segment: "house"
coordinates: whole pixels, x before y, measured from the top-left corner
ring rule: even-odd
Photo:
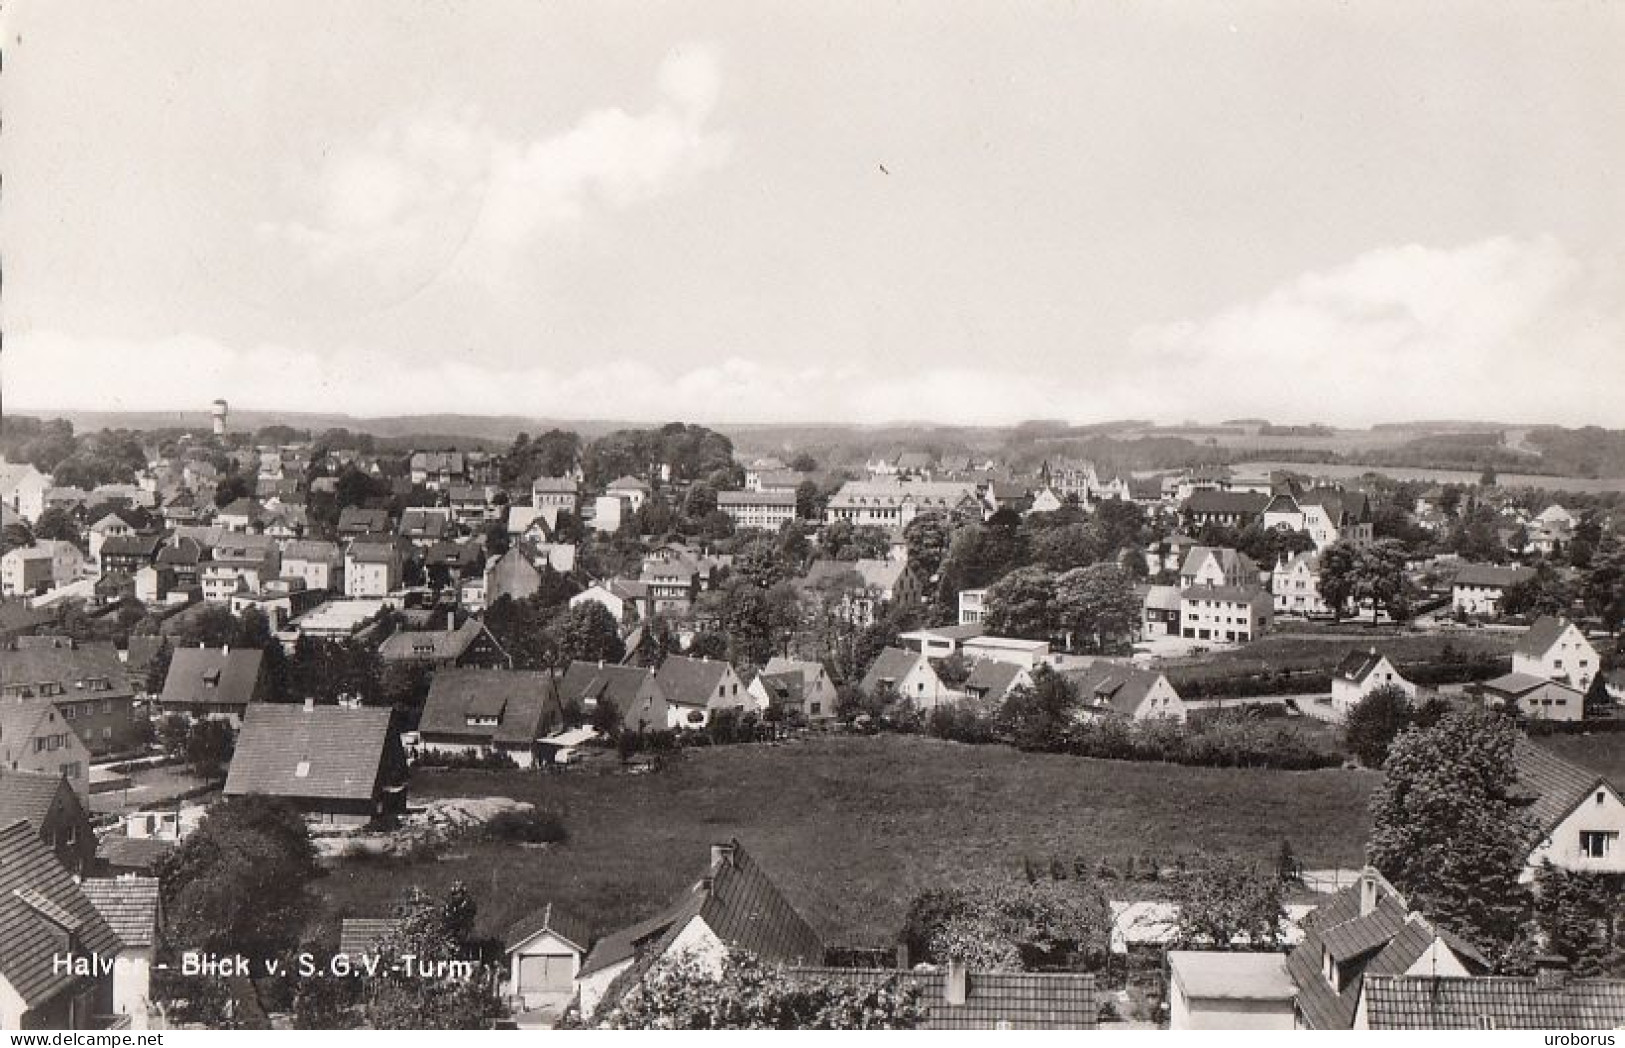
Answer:
[[[139,526],[141,516],[138,511],[123,509],[103,513],[99,512],[107,507],[96,507],[91,511],[99,514],[86,530],[87,544],[90,562],[99,563],[102,544],[109,538],[134,535],[142,530]]]
[[[1053,488],[1047,486],[1042,488],[1033,494],[1029,511],[1033,513],[1050,513],[1057,512],[1065,506],[1065,500],[1055,492]]]
[[[27,822],[44,845],[51,850],[63,867],[76,876],[89,872],[95,865],[97,842],[86,806],[79,792],[61,775],[9,769],[9,765],[0,768],[0,827],[21,819]]]
[[[1033,496],[1027,485],[1012,481],[994,481],[987,485],[983,494],[983,500],[990,513],[1006,508],[1015,513],[1024,514],[1034,508]]]
[[[1031,670],[1049,661],[1051,647],[1048,641],[980,635],[964,639],[959,646],[960,653],[971,660],[992,660],[1010,663]]]
[[[1365,651],[1350,651],[1339,663],[1332,674],[1331,689],[1331,703],[1333,711],[1340,717],[1346,717],[1353,708],[1370,693],[1384,687],[1397,687],[1414,701],[1417,694],[1417,687],[1402,676],[1386,656],[1381,654],[1373,647]]]
[[[787,465],[775,457],[769,456],[752,460],[744,466],[744,484],[747,491],[762,491],[762,479],[764,475],[786,471]]]
[[[1485,564],[1466,564],[1459,569],[1452,583],[1452,607],[1457,615],[1495,617],[1500,614],[1500,603],[1506,588],[1514,584],[1531,580],[1535,577],[1534,569],[1526,567],[1507,567]]]
[[[672,720],[666,697],[653,670],[639,667],[611,665],[577,660],[570,663],[557,685],[560,703],[579,705],[587,721],[595,723],[599,704],[608,703],[619,712],[622,727],[628,731],[664,730]]]
[[[955,701],[963,697],[963,693],[950,688],[942,682],[929,658],[920,652],[888,647],[877,656],[860,684],[862,691],[872,697],[884,694],[888,690],[922,710],[930,710],[945,702]]]
[[[740,950],[770,965],[822,965],[825,945],[816,930],[805,920],[737,839],[712,846],[704,876],[692,885],[663,914],[607,936],[595,943],[581,966],[576,983],[580,1012],[585,1019],[612,1005],[662,959],[684,957],[707,968],[719,965],[729,950]]]
[[[965,642],[983,635],[984,630],[981,624],[917,629],[900,634],[898,639],[901,646],[931,658],[944,658],[960,652]]]
[[[339,944],[334,956],[342,956],[352,961],[359,962],[365,957],[376,955],[383,943],[398,930],[401,922],[395,918],[343,918],[340,923]]]
[[[1177,586],[1148,586],[1142,600],[1142,638],[1181,636],[1180,617],[1182,606],[1181,592]]]
[[[171,536],[169,541],[158,553],[155,564],[158,569],[172,571],[174,575],[174,588],[187,589],[200,586],[203,566],[208,559],[214,544],[207,546],[191,535],[177,533]]]
[[[303,578],[306,589],[339,592],[343,590],[344,556],[337,543],[318,540],[289,541],[282,549],[281,562],[281,576]]]
[[[697,562],[684,558],[672,560],[652,561],[645,563],[641,580],[646,587],[651,614],[665,613],[681,615],[690,610],[702,589],[702,570]]]
[[[449,488],[452,484],[462,483],[467,477],[467,468],[464,453],[458,451],[428,452],[421,451],[412,453],[408,463],[411,482],[414,486],[424,486],[437,491]]]
[[[519,1009],[530,1011],[544,1010],[561,1014],[574,997],[576,980],[591,942],[590,931],[586,923],[549,902],[542,909],[515,922],[504,935],[504,949],[508,970],[507,995]]]
[[[0,503],[15,512],[31,524],[36,523],[45,510],[45,496],[50,487],[50,478],[29,463],[10,463],[0,457]]]
[[[7,772],[33,772],[67,780],[81,798],[88,797],[90,753],[61,712],[49,699],[20,700],[8,698],[0,702],[0,770]]]
[[[905,527],[919,514],[932,513],[973,521],[982,521],[988,513],[974,486],[967,482],[914,480],[896,478],[846,482],[829,500],[826,507],[826,522],[845,521],[858,526]]]
[[[430,585],[437,588],[459,586],[464,579],[483,579],[484,546],[477,540],[435,542],[422,551],[421,558]]]
[[[1537,676],[1570,685],[1583,693],[1589,688],[1600,668],[1600,656],[1583,632],[1567,619],[1545,615],[1535,621],[1515,643],[1512,658],[1512,668],[1515,673]]]
[[[81,644],[67,637],[18,638],[8,649],[0,649],[0,704],[44,700],[53,704],[93,757],[125,752],[133,746],[142,719],[124,666],[111,644]]]
[[[240,724],[250,704],[264,699],[267,685],[263,672],[263,652],[257,649],[232,649],[227,646],[220,649],[198,648],[180,648],[173,652],[159,704],[164,713],[179,712],[195,718],[226,717],[235,725]]]
[[[273,541],[259,536],[244,536],[239,539],[225,539],[215,548],[211,559],[200,566],[200,581],[204,600],[225,603],[238,593],[257,593],[263,590],[268,582],[281,574],[280,553]]]
[[[1016,663],[989,658],[976,660],[961,687],[967,698],[998,706],[1017,687],[1032,687],[1033,681],[1029,668]]]
[[[764,667],[760,676],[782,681],[783,689],[778,703],[792,698],[799,703],[800,714],[809,722],[815,723],[833,719],[838,699],[837,688],[826,667],[822,662],[773,656]],[[799,683],[791,683],[792,677]]]
[[[227,797],[258,794],[290,800],[309,818],[336,825],[358,826],[405,812],[406,764],[398,735],[391,727],[392,710],[384,707],[317,706],[312,699],[301,704],[259,703],[246,710],[223,791]]]
[[[448,489],[447,502],[451,517],[456,523],[468,527],[477,527],[489,521],[498,520],[503,506],[495,501],[493,490],[483,485],[453,485]]]
[[[726,709],[741,713],[749,711],[761,712],[767,707],[751,695],[731,665],[723,660],[697,659],[669,654],[662,662],[657,671],[656,678],[670,706],[669,728],[704,727],[712,713]]]
[[[1051,489],[1063,500],[1087,502],[1099,485],[1098,475],[1092,462],[1070,459],[1058,459],[1052,462],[1046,461],[1040,466],[1040,477],[1047,488]]]
[[[387,638],[379,647],[379,654],[385,665],[418,665],[436,669],[458,667],[512,668],[512,659],[481,621],[471,615],[460,626],[437,630],[402,630]]]
[[[1186,704],[1163,673],[1122,663],[1098,661],[1083,669],[1062,671],[1060,675],[1073,686],[1079,698],[1083,716],[1118,716],[1141,721],[1155,718],[1184,723],[1188,713]]]
[[[93,963],[95,957],[113,957],[120,947],[119,938],[28,823],[19,820],[0,828],[0,945],[0,1030],[72,1030],[105,1029],[113,1024],[114,982],[112,973]],[[82,964],[63,964],[58,960],[65,957]]]
[[[1261,493],[1212,490],[1196,490],[1185,500],[1184,511],[1187,525],[1194,529],[1207,524],[1241,529],[1262,518],[1265,510],[1272,500],[1270,495]]]
[[[773,494],[794,494],[802,484],[814,479],[812,474],[785,469],[766,471],[760,474],[753,488],[750,475],[747,471],[745,490]]]
[[[623,627],[651,617],[653,613],[647,583],[641,580],[612,578],[603,582],[596,583],[570,598],[569,606],[573,608],[589,602],[603,606]]]
[[[32,546],[13,548],[0,557],[0,597],[31,596],[40,594],[73,581],[86,573],[86,559],[74,543],[64,540],[37,540]]]
[[[1285,955],[1272,952],[1260,953],[1174,950],[1167,953],[1169,1030],[1296,1030],[1295,1005],[1297,988],[1287,972]]]
[[[336,530],[340,539],[351,539],[369,535],[376,536],[388,535],[391,531],[389,512],[385,509],[369,509],[356,506],[346,506],[341,510]]]
[[[593,514],[590,521],[591,528],[599,533],[612,534],[619,531],[623,525],[634,520],[634,511],[629,498],[614,494],[607,494],[595,498],[593,505]]]
[[[556,520],[559,512],[567,512],[573,515],[579,515],[580,499],[579,486],[573,477],[538,477],[531,483],[532,507],[543,512],[551,527]]]
[[[1625,979],[1573,979],[1556,966],[1544,965],[1532,976],[1461,977],[1420,974],[1368,976],[1353,1028],[1361,1030],[1618,1030],[1625,1026]]]
[[[1147,545],[1145,549],[1145,559],[1148,575],[1157,576],[1164,572],[1178,572],[1193,549],[1200,545],[1198,541],[1186,535],[1175,533]]]
[[[1528,857],[1521,879],[1531,880],[1543,861],[1573,872],[1625,874],[1625,848],[1620,837],[1625,831],[1625,803],[1620,788],[1602,776],[1563,759],[1526,738],[1520,740],[1514,753],[1521,787],[1533,800],[1528,811],[1541,833],[1540,841]]]
[[[488,605],[505,596],[515,600],[523,600],[533,595],[540,589],[542,575],[520,547],[515,546],[487,564],[484,574],[484,601]]]
[[[434,675],[419,724],[420,749],[433,753],[475,756],[491,753],[504,753],[523,769],[536,764],[536,743],[561,716],[561,704],[555,683],[550,673],[493,669],[458,668],[442,670]]]
[[[783,525],[797,519],[797,499],[794,492],[725,491],[717,493],[717,508],[729,517],[739,529],[752,528],[777,532]]]
[[[397,530],[398,535],[415,546],[427,547],[450,538],[456,533],[449,511],[444,509],[421,507],[403,509]]]
[[[129,1029],[147,1030],[151,1008],[150,981],[163,915],[159,880],[151,877],[125,876],[86,879],[80,882],[80,889],[119,940],[113,967],[113,1016],[128,1016]]]
[[[1347,492],[1337,487],[1318,487],[1301,494],[1284,492],[1271,498],[1263,513],[1262,523],[1265,528],[1302,532],[1313,540],[1318,551],[1340,542],[1356,547],[1370,544],[1374,538],[1374,526],[1368,497],[1362,492]]]
[[[219,509],[215,517],[215,524],[231,532],[242,533],[258,530],[266,515],[263,505],[255,499],[245,497],[238,499]]]
[[[1492,706],[1515,706],[1528,718],[1563,721],[1581,721],[1584,717],[1584,693],[1565,683],[1514,671],[1498,677],[1480,682],[1469,689],[1483,702]]]
[[[1257,587],[1261,578],[1261,573],[1256,563],[1247,555],[1226,547],[1195,546],[1191,548],[1179,570],[1180,586],[1184,588],[1199,587]]]
[[[987,587],[973,589],[961,590],[958,594],[958,625],[978,625],[985,619]]]
[[[368,541],[357,539],[352,541],[345,551],[343,568],[345,596],[353,598],[384,598],[401,586],[403,573],[403,558],[400,548],[392,541]]]
[[[650,497],[650,486],[641,479],[629,475],[625,475],[608,484],[605,490],[607,495],[624,500],[632,512],[640,510]]]
[[[936,968],[923,966],[912,969],[791,967],[786,974],[842,981],[863,988],[879,988],[890,983],[917,988],[924,1015],[918,1030],[1047,1030],[1070,1031],[1095,1029],[1101,1008],[1094,975],[1069,972],[972,971],[958,961]]]
[[[1183,638],[1232,642],[1245,642],[1258,638],[1270,628],[1273,618],[1273,609],[1270,595],[1261,589],[1251,587],[1201,585],[1180,590],[1180,627]]]
[[[1308,617],[1332,615],[1333,611],[1320,595],[1319,588],[1320,563],[1317,553],[1301,552],[1289,557],[1283,554],[1271,576],[1270,584],[1275,615],[1287,614]]]

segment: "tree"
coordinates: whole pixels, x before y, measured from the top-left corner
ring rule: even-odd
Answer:
[[[1536,566],[1534,576],[1507,585],[1503,592],[1500,608],[1503,614],[1532,617],[1547,615],[1562,615],[1568,612],[1573,599],[1573,594],[1569,585],[1547,561]]]
[[[1281,943],[1282,929],[1286,916],[1282,899],[1282,880],[1277,870],[1262,871],[1239,859],[1228,856],[1199,855],[1172,879],[1170,897],[1177,907],[1175,934],[1178,947],[1219,950],[1248,949],[1276,949]]]
[[[1625,977],[1625,880],[1616,875],[1574,872],[1555,867],[1545,860],[1537,871],[1535,881],[1535,923],[1545,950],[1566,960],[1574,974],[1583,977]]]
[[[1032,673],[1032,685],[1019,685],[1006,696],[997,716],[998,729],[1018,747],[1032,750],[1054,749],[1074,722],[1080,700],[1073,684],[1046,666],[1041,666]]]
[[[1367,850],[1368,858],[1417,908],[1484,947],[1504,947],[1512,942],[1527,907],[1527,891],[1517,878],[1539,833],[1521,803],[1514,753],[1520,735],[1513,720],[1495,711],[1470,709],[1449,714],[1432,728],[1405,730],[1392,742],[1383,778],[1371,801],[1374,826]]]
[[[184,749],[185,760],[194,773],[206,779],[212,779],[221,776],[230,762],[234,749],[235,738],[228,722],[214,718],[205,718],[191,723],[188,729]]]
[[[478,963],[474,931],[477,908],[472,896],[461,882],[453,883],[443,898],[436,899],[413,886],[396,906],[396,923],[375,948],[381,962],[366,1010],[371,1027],[379,1029],[414,1029],[459,1030],[485,1028],[504,1012],[494,992],[496,979],[491,967]],[[405,967],[411,958],[412,971]]]
[[[1040,566],[1029,566],[1012,571],[988,588],[985,600],[984,626],[989,635],[1035,639],[1048,639],[1057,629],[1056,580],[1052,573]]]
[[[1140,618],[1142,605],[1136,596],[1132,577],[1117,564],[1107,562],[1069,570],[1055,580],[1054,611],[1057,625],[1073,634],[1073,647],[1091,651],[1103,651],[1110,641],[1130,635]]]
[[[1350,601],[1360,603],[1371,602],[1374,623],[1379,612],[1385,610],[1397,618],[1403,613],[1406,589],[1405,566],[1408,555],[1403,545],[1395,540],[1384,540],[1357,548],[1341,542],[1328,547],[1320,556],[1320,595],[1338,617]]]
[[[827,499],[819,485],[811,480],[804,480],[795,488],[796,508],[796,516],[802,520],[816,521],[822,519],[827,505]]]
[[[1366,767],[1379,768],[1386,759],[1393,741],[1413,720],[1412,702],[1408,694],[1399,685],[1387,684],[1373,689],[1360,699],[1347,714],[1344,725],[1345,743],[1350,752]]]
[[[33,533],[36,539],[64,541],[78,541],[78,531],[68,513],[60,507],[54,506],[44,510],[35,523]]]
[[[923,580],[928,580],[936,575],[949,548],[953,534],[951,522],[942,514],[933,512],[918,515],[904,527],[903,536],[907,550],[909,568]]]
[[[919,988],[901,973],[876,985],[865,985],[837,976],[816,975],[767,966],[742,951],[731,951],[716,964],[708,964],[687,953],[661,960],[595,1023],[601,1029],[760,1030],[896,1030],[917,1028],[926,1017]]]
[[[1589,610],[1600,618],[1607,629],[1614,632],[1625,619],[1625,545],[1610,535],[1599,542],[1582,577],[1581,595]]]
[[[225,798],[209,808],[192,834],[160,861],[158,869],[172,941],[184,948],[258,958],[272,957],[293,946],[310,904],[306,888],[321,872],[304,818],[291,802],[252,794]]]
[[[985,878],[966,885],[924,891],[909,906],[902,935],[912,958],[941,964],[955,959],[976,967],[1034,970],[1069,962],[1088,968],[1098,963],[1108,948],[1110,921],[1104,896],[1092,880],[1021,880],[1010,878]]]
[[[684,502],[682,514],[692,522],[700,522],[718,509],[717,492],[709,485],[702,482],[697,482],[690,487]]]
[[[618,664],[625,654],[625,647],[613,616],[604,606],[596,602],[584,602],[576,607],[567,609],[554,620],[551,632],[556,651],[556,659],[560,665],[575,660]]]

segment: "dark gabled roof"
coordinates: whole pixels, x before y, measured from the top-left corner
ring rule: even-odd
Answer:
[[[658,681],[648,669],[630,666],[608,665],[578,660],[570,663],[558,684],[559,698],[565,702],[610,702],[616,709],[624,711],[647,685],[659,689]]]
[[[695,706],[708,705],[722,679],[732,666],[724,660],[709,660],[670,655],[660,665],[656,678],[668,700],[678,705]]]
[[[0,976],[23,1001],[25,1009],[33,1010],[60,993],[81,985],[78,976],[53,971],[53,958],[72,947],[76,953],[114,954],[119,948],[119,938],[28,823],[20,820],[0,828]]]
[[[1205,600],[1247,604],[1255,604],[1262,600],[1269,601],[1269,594],[1261,589],[1243,586],[1201,586],[1182,588],[1180,594],[1182,600]]]
[[[134,838],[119,834],[110,834],[99,839],[97,850],[97,864],[119,870],[150,870],[177,846],[174,842],[158,838]]]
[[[228,796],[252,793],[312,799],[367,800],[379,790],[390,738],[391,709],[378,707],[355,708],[258,703],[246,710],[223,792]]]
[[[398,528],[399,534],[443,534],[451,527],[451,517],[449,511],[444,509],[425,507],[413,507],[403,509]]]
[[[53,683],[63,686],[64,693],[50,698],[56,702],[70,702],[92,697],[99,699],[133,697],[133,692],[128,683],[128,671],[111,644],[99,643],[77,645],[65,638],[21,638],[15,650],[0,651],[0,686]],[[90,691],[77,685],[85,680],[107,680],[112,688],[106,691]],[[45,643],[25,643],[25,641],[49,641]]]
[[[923,657],[920,653],[887,646],[877,657],[871,665],[862,682],[862,689],[866,692],[872,692],[888,681],[894,683],[902,680],[914,667],[917,661]]]
[[[449,630],[403,630],[392,635],[381,644],[379,650],[380,657],[386,661],[438,660],[454,660],[462,657],[473,643],[486,630],[479,619],[470,617],[459,627]]]
[[[1566,760],[1526,738],[1520,738],[1516,745],[1514,755],[1520,787],[1534,799],[1529,808],[1529,814],[1543,833],[1548,832],[1600,787],[1612,787],[1605,777]]]
[[[1366,1016],[1370,1030],[1611,1030],[1625,1025],[1625,979],[1567,979],[1559,986],[1542,988],[1538,977],[1450,977],[1374,975],[1365,980]]]
[[[634,958],[650,943],[667,933],[683,908],[682,904],[678,904],[649,919],[616,931],[599,939],[593,946],[581,967],[578,979]]]
[[[1126,664],[1100,661],[1080,670],[1062,671],[1061,676],[1074,685],[1081,701],[1087,709],[1108,709],[1131,717],[1152,689],[1164,677],[1160,672],[1140,668]]]
[[[606,489],[610,491],[623,490],[639,490],[646,491],[650,490],[649,485],[641,479],[628,475],[624,475],[608,485]]]
[[[1339,663],[1334,671],[1334,677],[1358,683],[1363,682],[1382,660],[1382,656],[1374,649],[1349,651]]]
[[[341,921],[338,954],[353,957],[372,953],[383,939],[392,934],[400,921],[393,918],[346,918]]]
[[[80,888],[125,946],[129,948],[143,948],[155,945],[160,905],[160,882],[155,878],[126,876],[114,878],[90,878],[80,882]]]
[[[71,803],[77,803],[77,798],[70,784],[61,775],[56,775],[0,768],[0,827],[22,818],[37,829],[42,826],[61,795],[65,792]]]
[[[389,515],[386,509],[369,509],[351,506],[341,510],[337,527],[340,532],[384,532],[388,530]]]
[[[100,556],[109,556],[142,557],[150,559],[156,556],[163,542],[162,535],[117,535],[105,539],[100,548]]]
[[[550,932],[574,947],[580,953],[586,953],[591,940],[589,927],[579,918],[549,902],[542,909],[523,918],[511,925],[504,936],[505,950],[511,951],[543,931]]]
[[[263,659],[263,651],[246,647],[228,651],[223,649],[179,648],[173,653],[160,702],[212,706],[245,706],[253,699],[259,682]]]
[[[1570,623],[1565,619],[1549,615],[1541,615],[1519,638],[1514,646],[1514,653],[1534,657],[1543,656],[1567,629]]]
[[[1099,1006],[1094,975],[1074,973],[997,972],[966,972],[966,996],[964,1004],[949,1004],[946,998],[948,973],[943,970],[844,969],[834,968],[791,968],[787,974],[845,981],[865,989],[883,986],[890,982],[918,987],[925,1018],[919,1028],[930,1030],[1064,1030],[1095,1029]]]
[[[435,672],[419,725],[422,735],[448,736],[469,742],[527,744],[539,738],[545,712],[558,707],[558,699],[552,675],[544,672],[462,668]],[[470,715],[497,718],[496,726],[468,725]]]
[[[1520,698],[1530,693],[1546,687],[1558,687],[1577,694],[1582,694],[1570,685],[1562,681],[1556,681],[1545,677],[1514,671],[1494,678],[1480,682],[1476,687],[1481,691],[1512,698]]]
[[[1007,693],[1024,670],[1022,666],[994,659],[977,659],[963,685],[964,690],[969,693],[986,695],[1001,699]]]
[[[1535,577],[1535,569],[1524,567],[1506,567],[1488,564],[1465,564],[1459,568],[1453,580],[1453,586],[1469,586],[1487,588],[1504,588],[1518,582],[1527,581]]]

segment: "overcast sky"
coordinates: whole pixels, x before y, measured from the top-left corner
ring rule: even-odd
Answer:
[[[200,409],[218,395],[242,407],[377,413],[444,412],[716,421],[1268,418],[1358,424],[1420,417],[1625,424],[1625,2],[1374,2],[711,2],[243,3],[23,0],[4,7],[3,252],[6,409]]]

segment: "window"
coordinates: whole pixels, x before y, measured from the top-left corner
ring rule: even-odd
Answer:
[[[1580,851],[1584,857],[1592,859],[1605,859],[1610,857],[1619,835],[1617,831],[1581,831],[1580,836]]]

